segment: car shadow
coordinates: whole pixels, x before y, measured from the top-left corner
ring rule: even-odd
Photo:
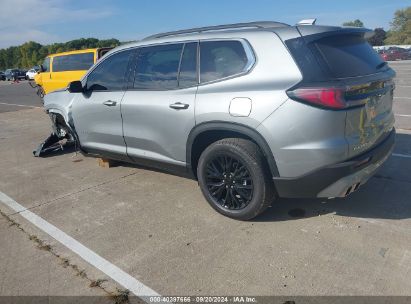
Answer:
[[[364,185],[357,191],[345,198],[325,199],[303,199],[281,198],[274,201],[271,207],[263,213],[250,221],[261,222],[298,220],[331,213],[344,216],[363,218],[388,219],[404,219],[411,218],[411,158],[405,157],[391,156],[377,173]],[[192,175],[183,170],[179,172],[170,168],[155,168],[144,165],[121,162],[114,162],[114,166],[121,166],[168,174],[189,179],[194,179]],[[396,134],[396,146],[394,150],[394,154],[411,155],[411,134]],[[74,153],[74,147],[68,147],[63,150],[42,157],[48,157],[70,153]]]

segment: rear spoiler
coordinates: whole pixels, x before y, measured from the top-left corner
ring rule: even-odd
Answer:
[[[309,25],[302,25],[298,24],[297,29],[306,42],[310,42],[316,40],[329,36],[342,35],[352,34],[355,35],[360,35],[367,39],[368,39],[374,35],[374,31],[366,28],[352,27],[323,26]]]

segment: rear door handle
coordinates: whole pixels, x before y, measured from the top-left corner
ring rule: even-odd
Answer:
[[[189,108],[189,104],[186,104],[179,102],[171,104],[168,106],[173,109],[180,110],[187,109]]]
[[[109,100],[102,103],[105,105],[108,106],[116,106],[117,102],[115,101]]]

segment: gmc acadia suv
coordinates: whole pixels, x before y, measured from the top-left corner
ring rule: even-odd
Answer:
[[[308,21],[292,26],[275,22],[253,22],[184,30],[154,35],[137,42],[121,46],[112,50],[91,68],[81,80],[70,83],[67,89],[51,93],[45,97],[45,107],[53,122],[55,133],[60,137],[72,137],[84,154],[157,167],[167,170],[181,170],[189,172],[197,180],[206,199],[213,208],[224,215],[241,220],[251,219],[261,213],[278,197],[344,197],[356,190],[368,180],[388,157],[393,149],[395,133],[392,108],[395,73],[379,56],[365,40],[373,33],[365,28],[318,26]]]

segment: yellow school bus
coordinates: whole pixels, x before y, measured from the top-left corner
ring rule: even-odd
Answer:
[[[44,94],[60,89],[66,88],[69,83],[76,80],[80,80],[90,67],[112,48],[95,48],[93,49],[88,49],[65,52],[48,55],[45,59],[38,74],[34,78],[36,84],[42,88]]]

